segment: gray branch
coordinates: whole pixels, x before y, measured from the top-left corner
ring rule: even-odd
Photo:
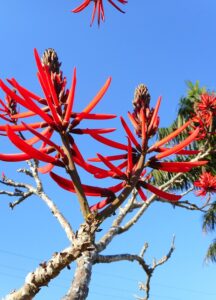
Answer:
[[[157,267],[162,265],[170,259],[175,249],[174,243],[175,239],[175,237],[173,237],[171,244],[171,246],[169,252],[159,260],[157,262],[154,258],[152,265],[148,265],[148,272],[146,272],[146,279],[145,283],[143,282],[139,282],[139,289],[146,292],[144,297],[140,297],[136,295],[135,296],[136,299],[141,300],[148,300],[150,296],[150,282],[153,275],[153,273]],[[146,248],[144,245],[145,252],[144,250],[144,254],[147,249],[148,245],[146,245]]]
[[[47,205],[51,212],[58,221],[65,232],[70,242],[73,243],[73,239],[75,235],[70,224],[59,210],[57,206],[53,202],[44,191],[42,183],[38,175],[38,171],[37,170],[38,166],[38,162],[35,160],[28,160],[27,163],[30,169],[20,169],[17,171],[22,172],[28,176],[31,176],[34,180],[36,184],[36,188],[29,184],[15,181],[4,176],[0,183],[7,186],[14,187],[14,191],[8,191],[0,190],[0,194],[4,194],[9,196],[20,197],[16,201],[9,203],[10,208],[14,208],[32,195],[35,195],[42,199],[46,205]],[[23,191],[24,188],[28,191]]]
[[[13,291],[2,300],[32,300],[36,294],[40,291],[41,287],[48,286],[49,282],[56,277],[57,277],[60,272],[72,262],[78,259],[82,254],[84,252],[89,250],[90,252],[94,247],[94,233],[96,229],[96,226],[84,223],[80,227],[75,239],[73,246],[70,246],[62,251],[58,253],[54,253],[50,260],[46,262],[42,262],[38,268],[34,271],[28,274],[25,279],[25,282],[22,287],[17,290]]]

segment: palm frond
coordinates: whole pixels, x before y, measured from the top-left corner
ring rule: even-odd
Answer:
[[[214,239],[212,243],[210,245],[207,252],[206,257],[206,261],[210,261],[214,263],[216,263],[216,239]]]
[[[211,203],[210,207],[207,212],[206,211],[203,217],[203,224],[202,226],[204,231],[207,232],[214,231],[216,227],[216,201],[212,202],[214,203]]]

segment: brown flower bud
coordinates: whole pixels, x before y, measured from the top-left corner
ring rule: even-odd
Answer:
[[[135,90],[133,102],[134,109],[138,109],[138,110],[142,107],[148,108],[149,106],[151,96],[150,95],[148,89],[144,84],[140,84]]]
[[[50,72],[59,74],[60,73],[60,69],[61,63],[59,62],[57,54],[54,49],[50,48],[49,48],[45,50],[41,59],[43,65],[45,65],[49,67],[49,70]]]

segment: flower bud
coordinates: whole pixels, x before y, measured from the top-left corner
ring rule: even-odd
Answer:
[[[45,50],[41,59],[42,63],[44,66],[48,66],[49,68],[50,73],[55,73],[59,74],[60,73],[60,69],[61,63],[59,62],[57,54],[54,49],[50,48],[49,48]]]
[[[151,97],[149,93],[148,89],[144,84],[140,84],[135,90],[133,102],[134,110],[140,110],[141,106],[143,108],[148,108],[149,106],[150,101]]]

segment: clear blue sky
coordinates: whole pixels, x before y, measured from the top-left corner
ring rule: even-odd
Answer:
[[[122,15],[105,2],[106,22],[99,28],[95,25],[90,29],[91,8],[86,9],[82,14],[73,15],[70,10],[81,2],[77,0],[30,0],[9,0],[0,2],[0,78],[14,77],[31,90],[40,92],[35,74],[36,70],[33,54],[33,48],[37,48],[41,54],[48,47],[55,48],[59,55],[65,75],[70,79],[72,70],[76,65],[78,79],[76,101],[76,109],[83,108],[103,84],[110,74],[113,79],[110,89],[97,109],[98,112],[109,112],[125,116],[131,105],[134,89],[141,81],[147,84],[151,93],[153,106],[159,94],[163,97],[160,113],[162,126],[168,125],[175,117],[178,99],[185,94],[186,89],[185,80],[198,81],[212,90],[216,88],[216,40],[216,4],[215,0],[166,0],[162,1],[132,0],[125,6],[126,14]],[[201,216],[197,213],[191,213],[177,209],[173,210],[169,205],[154,204],[132,231],[121,238],[117,238],[106,253],[138,252],[146,240],[150,245],[148,256],[150,262],[153,257],[160,258],[168,251],[172,235],[176,233],[176,249],[170,261],[155,272],[152,284],[151,299],[158,300],[168,299],[183,300],[211,300],[216,299],[215,275],[216,265],[206,265],[202,262],[212,236],[205,236],[201,229]],[[46,207],[39,199],[33,198],[11,211],[7,205],[11,199],[1,196],[0,209],[0,299],[12,289],[20,286],[26,273],[34,269],[37,265],[68,245],[65,235]],[[138,265],[125,262],[95,267],[88,300],[111,299],[133,299],[132,294],[139,294],[136,283],[143,280],[144,275]],[[45,181],[48,193],[73,223],[78,224],[80,220],[76,200],[61,191],[46,177]],[[65,270],[62,275],[41,292],[35,299],[40,300],[48,299],[57,300],[63,296],[72,277],[72,271]],[[18,178],[14,170],[19,166],[0,163],[0,170],[5,172],[8,177]],[[1,143],[0,152],[7,151],[8,144]],[[96,150],[92,144],[88,144],[92,153]],[[118,126],[118,120],[113,123]]]

